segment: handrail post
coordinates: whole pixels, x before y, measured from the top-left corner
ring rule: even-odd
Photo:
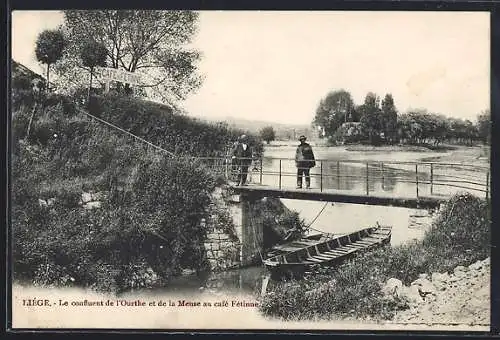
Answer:
[[[366,194],[369,195],[369,164],[367,161],[366,166]]]
[[[341,162],[337,161],[337,190],[340,190],[340,163]]]
[[[488,169],[486,176],[486,199],[488,199],[489,192],[490,178],[489,180],[490,174]]]
[[[320,192],[322,192],[323,186],[323,162],[321,159],[320,164]]]
[[[430,192],[432,196],[433,194],[433,163],[431,163],[430,166]]]
[[[280,158],[279,163],[279,188],[281,191],[281,173],[282,161]]]
[[[260,185],[262,185],[263,173],[263,158],[261,155],[260,160]]]
[[[382,179],[381,177],[382,182],[381,185],[383,191],[384,189],[384,164],[383,162],[379,163],[381,164],[381,175]]]
[[[418,183],[419,185],[418,178],[418,163],[416,163],[415,166],[416,183],[416,195],[417,199],[419,195],[418,188]]]

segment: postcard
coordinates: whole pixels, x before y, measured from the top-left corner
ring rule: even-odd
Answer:
[[[12,329],[294,330],[367,330],[488,331],[490,327],[491,122],[490,115],[490,21],[489,12],[308,11],[74,10],[46,11],[12,11],[11,116],[11,240]]]

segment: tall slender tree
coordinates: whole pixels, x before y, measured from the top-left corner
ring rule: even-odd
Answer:
[[[35,54],[38,61],[46,65],[47,68],[46,73],[46,78],[45,91],[46,93],[50,92],[50,66],[62,58],[66,44],[64,36],[60,30],[45,30],[40,33],[36,41]],[[27,129],[27,137],[29,137],[30,131],[36,110],[37,106],[35,105],[31,114]]]
[[[397,131],[397,110],[395,106],[394,101],[392,94],[386,94],[381,104],[381,123],[385,138],[392,143],[396,137]]]
[[[62,58],[65,46],[66,45],[63,33],[58,30],[45,30],[39,34],[38,39],[37,37],[35,52],[37,60],[42,63],[47,65],[47,69],[46,73],[47,83],[46,89],[50,92],[50,66],[55,63]]]
[[[80,50],[80,57],[82,61],[83,66],[88,67],[90,72],[90,77],[88,93],[88,100],[90,96],[92,85],[93,75],[95,67],[102,66],[106,66],[107,52],[108,54],[106,47],[102,44],[92,39],[83,43]]]
[[[369,92],[365,98],[364,104],[360,106],[361,116],[360,120],[362,128],[366,133],[368,135],[370,144],[373,144],[379,141],[379,137],[382,130],[381,116],[380,99],[375,93]]]

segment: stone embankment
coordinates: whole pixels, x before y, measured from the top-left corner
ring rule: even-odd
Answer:
[[[212,271],[222,271],[237,267],[241,264],[241,244],[238,236],[241,236],[241,229],[234,225],[234,222],[229,213],[224,213],[228,211],[228,205],[225,191],[221,188],[216,188],[213,197],[213,201],[211,207],[211,218],[207,221],[202,221],[205,225],[207,232],[207,237],[204,243],[206,254]]]
[[[461,266],[456,267],[453,273],[433,273],[430,277],[424,273],[408,287],[396,278],[390,278],[383,287],[383,291],[387,298],[395,298],[406,299],[410,308],[399,312],[393,318],[392,322],[405,324],[450,325],[489,325],[490,321],[490,259],[488,258],[482,261],[478,261],[467,267]]]

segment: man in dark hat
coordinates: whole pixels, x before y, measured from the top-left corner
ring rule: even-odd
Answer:
[[[252,151],[249,144],[248,145],[247,136],[243,134],[240,137],[238,142],[235,146],[233,150],[233,154],[232,158],[234,163],[238,166],[238,174],[236,186],[242,185],[243,187],[246,183],[248,173],[248,169],[252,162]]]
[[[302,189],[302,177],[305,176],[306,188],[309,189],[310,187],[310,169],[316,165],[315,160],[314,154],[312,148],[309,144],[305,142],[306,138],[303,134],[299,138],[300,143],[296,150],[295,160],[297,169],[297,189]]]

